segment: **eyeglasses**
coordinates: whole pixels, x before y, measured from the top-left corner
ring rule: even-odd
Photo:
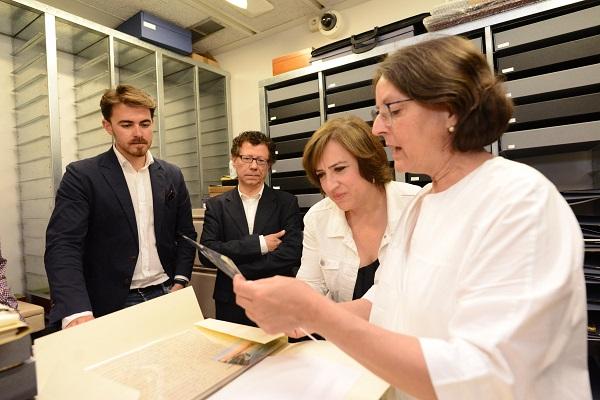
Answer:
[[[260,158],[247,155],[239,155],[239,157],[243,163],[250,164],[255,160],[257,165],[262,167],[267,165],[268,164],[268,160],[267,160]]]
[[[371,115],[373,122],[378,117],[380,117],[385,125],[389,127],[391,124],[393,115],[390,106],[392,105],[410,101],[414,100],[409,98],[407,99],[403,99],[387,103],[383,103],[383,106],[385,106],[384,110],[380,110],[380,109],[376,107],[371,110]]]

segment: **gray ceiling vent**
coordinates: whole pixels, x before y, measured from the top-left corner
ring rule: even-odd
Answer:
[[[210,18],[208,18],[197,24],[190,27],[192,34],[192,42],[195,43],[216,32],[220,30],[226,28],[217,22]]]

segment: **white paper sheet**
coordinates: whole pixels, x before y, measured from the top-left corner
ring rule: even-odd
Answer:
[[[231,383],[209,398],[209,400],[228,400],[232,399],[257,400],[282,399],[290,400],[301,399],[326,399],[330,400],[345,399],[351,389],[358,381],[361,371],[350,366],[342,364],[315,356],[303,355],[289,355],[283,354],[268,357],[256,366],[250,369]]]

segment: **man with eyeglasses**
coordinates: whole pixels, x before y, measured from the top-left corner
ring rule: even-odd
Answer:
[[[229,257],[235,262],[243,275],[250,280],[271,277],[277,275],[294,276],[299,266],[302,252],[302,233],[303,227],[297,199],[294,195],[280,190],[274,190],[265,184],[265,179],[270,168],[275,161],[275,144],[263,133],[255,131],[245,131],[235,138],[231,148],[231,159],[238,176],[237,190],[233,190],[207,200],[203,229],[200,242],[204,245]],[[219,270],[217,275],[213,297],[215,301],[217,319],[248,325],[256,326],[246,315],[243,309],[236,304],[232,286],[232,280]],[[202,263],[210,265],[208,260],[201,256]]]

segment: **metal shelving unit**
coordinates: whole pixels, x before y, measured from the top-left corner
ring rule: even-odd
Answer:
[[[0,71],[12,74],[13,112],[16,121],[13,127],[16,136],[21,223],[22,238],[27,291],[39,293],[48,290],[43,261],[46,226],[54,205],[54,196],[67,162],[96,155],[109,149],[112,137],[102,130],[99,100],[105,90],[119,83],[129,83],[142,88],[156,98],[158,106],[155,116],[155,134],[151,150],[154,156],[168,160],[182,169],[195,208],[202,208],[202,198],[208,195],[208,185],[219,181],[220,177],[228,173],[228,151],[231,140],[229,94],[229,75],[224,71],[147,43],[123,33],[105,27],[32,0],[0,0],[0,43],[10,44],[11,52],[0,55]]]

